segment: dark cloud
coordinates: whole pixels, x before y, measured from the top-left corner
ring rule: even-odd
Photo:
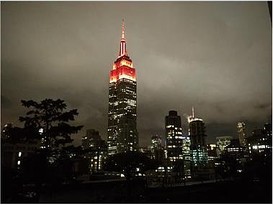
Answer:
[[[45,98],[60,98],[65,100],[71,108],[77,108],[80,114],[77,118],[77,123],[85,125],[84,129],[75,138],[77,144],[85,133],[85,129],[94,128],[99,130],[105,140],[107,133],[108,86],[109,72],[118,52],[121,29],[121,19],[125,17],[127,48],[137,71],[138,117],[138,128],[141,144],[148,144],[152,135],[156,133],[164,137],[164,119],[170,109],[176,109],[181,116],[190,113],[192,105],[196,108],[196,115],[204,120],[207,126],[208,139],[212,142],[216,135],[235,135],[236,121],[246,120],[259,126],[268,120],[271,110],[271,75],[271,30],[267,2],[2,2],[1,12],[2,46],[2,96],[2,122],[12,121],[18,123],[18,116],[25,112],[20,103],[21,99],[41,100]],[[187,133],[187,120],[183,117],[184,133]]]

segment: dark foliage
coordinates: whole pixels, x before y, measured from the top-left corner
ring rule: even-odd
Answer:
[[[76,133],[84,126],[73,126],[68,123],[74,120],[78,113],[76,109],[73,109],[69,111],[64,111],[67,107],[63,100],[58,99],[56,100],[50,99],[46,99],[38,102],[31,100],[25,101],[27,100],[22,100],[22,105],[30,110],[26,114],[26,116],[19,117],[19,121],[24,122],[24,128],[21,132],[25,133],[25,132],[29,133],[26,136],[31,139],[32,138],[44,138],[46,141],[46,145],[52,148],[72,142],[71,135]]]
[[[20,193],[19,189],[15,194],[12,187],[17,187],[23,190],[25,186],[31,184],[35,185],[33,190],[38,198],[42,184],[50,185],[55,188],[63,182],[72,180],[75,174],[74,165],[75,159],[70,157],[81,155],[81,148],[72,146],[64,147],[65,144],[72,142],[71,135],[76,133],[84,126],[74,126],[70,124],[78,114],[76,109],[66,111],[67,106],[64,101],[59,99],[55,100],[51,99],[46,99],[39,102],[31,100],[22,100],[22,105],[28,109],[25,116],[19,117],[19,120],[24,123],[24,128],[8,126],[5,130],[5,137],[2,143],[15,143],[30,144],[35,143],[38,147],[43,138],[44,141],[42,143],[43,149],[38,149],[35,151],[25,154],[21,161],[20,168],[15,171],[10,177],[7,171],[3,173],[2,177],[7,178],[3,188],[4,189],[11,187],[10,190],[5,190],[6,201],[16,198]]]

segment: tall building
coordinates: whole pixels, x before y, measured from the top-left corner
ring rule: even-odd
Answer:
[[[246,130],[245,123],[243,122],[238,122],[237,127],[238,136],[239,140],[241,146],[246,146]]]
[[[128,55],[126,44],[125,33],[124,20],[122,26],[122,32],[119,51],[118,57],[113,64],[113,68],[110,72],[109,93],[108,121],[108,137],[107,141],[108,147],[108,154],[111,155],[117,153],[129,151],[136,151],[138,147],[137,119],[137,100],[136,91],[137,87],[136,76],[136,72],[132,61]]]
[[[205,125],[202,119],[194,117],[194,108],[192,108],[192,115],[188,117],[189,127],[189,131],[188,135],[190,136],[191,146],[191,155],[192,165],[195,167],[205,166],[206,165],[208,160],[206,144],[205,139],[206,135],[205,130]]]
[[[175,161],[179,159],[183,159],[183,155],[182,148],[183,140],[181,122],[181,117],[177,115],[177,111],[172,111],[174,110],[170,111],[169,110],[169,115],[165,117],[166,140],[167,154],[169,160],[171,161]]]
[[[174,164],[175,162],[179,160],[183,160],[185,177],[188,178],[190,177],[190,140],[188,136],[184,136],[182,132],[181,120],[181,116],[177,115],[177,111],[171,110],[170,112],[169,110],[169,115],[165,117],[166,142],[167,156],[168,160]]]
[[[17,130],[18,132],[19,127],[14,127],[12,123],[8,123],[6,124],[5,124],[1,132],[1,163],[2,167],[10,168],[15,169],[20,169],[21,165],[22,162],[24,158],[36,152],[41,146],[41,141],[38,139],[27,140],[16,132],[15,130]]]

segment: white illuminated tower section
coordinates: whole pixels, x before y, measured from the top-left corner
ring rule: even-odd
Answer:
[[[136,94],[136,72],[134,67],[132,61],[128,55],[126,45],[125,33],[124,20],[122,23],[122,32],[118,57],[114,63],[113,68],[110,72],[109,95],[108,123],[108,137],[107,141],[108,147],[108,154],[111,155],[117,153],[131,151],[136,151],[138,146],[137,124],[136,107],[137,103]]]

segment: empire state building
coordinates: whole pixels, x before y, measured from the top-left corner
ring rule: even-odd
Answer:
[[[109,87],[109,96],[108,119],[108,137],[107,141],[108,147],[108,154],[111,155],[117,153],[131,151],[136,151],[138,146],[137,120],[136,109],[137,111],[136,82],[136,72],[132,61],[128,55],[126,46],[125,31],[124,20],[122,23],[122,31],[118,57],[113,64],[113,68],[110,72]]]

